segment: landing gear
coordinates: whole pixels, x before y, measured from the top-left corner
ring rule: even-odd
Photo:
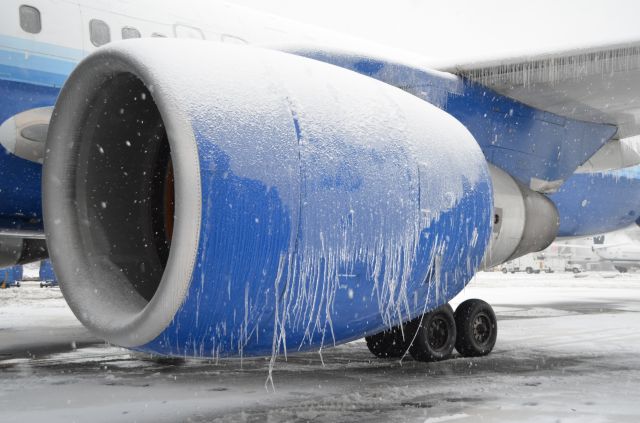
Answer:
[[[453,351],[456,340],[456,327],[453,310],[450,305],[447,304],[435,310],[425,314],[421,317],[415,319],[407,324],[407,332],[414,334],[414,341],[408,349],[413,358],[418,361],[440,361],[450,358]]]
[[[398,358],[403,356],[407,349],[406,345],[410,340],[405,341],[406,333],[404,338],[400,327],[393,327],[393,328],[365,338],[366,340],[367,346],[373,354],[380,358]]]
[[[457,334],[455,345],[456,350],[463,356],[468,357],[483,356],[489,354],[492,350],[495,344],[497,337],[497,321],[494,313],[490,305],[482,300],[474,299],[470,299],[460,304],[456,310],[455,315]]]
[[[429,362],[445,360],[451,358],[454,348],[464,357],[475,357],[487,355],[493,350],[497,337],[497,322],[495,314],[489,304],[481,300],[475,299],[469,299],[460,304],[454,314],[451,305],[447,304],[404,324],[403,329],[396,327],[366,338],[367,345],[370,351],[379,358],[400,358],[408,351],[415,360]]]

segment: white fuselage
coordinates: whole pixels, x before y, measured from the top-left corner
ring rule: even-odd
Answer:
[[[312,25],[301,23],[244,7],[217,1],[190,0],[185,2],[141,0],[28,0],[3,0],[0,6],[0,49],[7,48],[29,55],[44,56],[76,62],[103,44],[106,32],[109,43],[129,38],[148,37],[189,38],[230,43],[269,46],[317,45],[397,55],[397,49],[393,49]],[[25,6],[34,9],[40,20],[40,27],[36,33],[30,31],[20,10]]]
[[[594,246],[594,252],[603,259],[615,263],[627,263],[634,264],[640,268],[640,246],[632,243],[628,243],[626,244],[622,244],[607,246],[609,245]]]

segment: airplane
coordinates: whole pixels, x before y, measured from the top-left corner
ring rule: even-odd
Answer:
[[[619,273],[625,273],[631,269],[636,269],[640,268],[640,246],[636,240],[626,232],[614,232],[614,233],[595,236],[593,239],[592,251],[603,260],[610,262]]]
[[[636,269],[640,268],[640,247],[638,243],[640,235],[638,231],[638,222],[636,225],[620,230],[588,237],[581,239],[577,242],[572,239],[565,239],[557,244],[562,256],[575,258],[578,253],[578,262],[586,261],[597,262],[609,262],[619,273],[625,273],[631,269]]]
[[[114,344],[144,352],[185,357],[279,356],[298,351],[317,350],[364,337],[370,350],[378,357],[402,357],[408,354],[423,362],[450,359],[455,348],[462,357],[486,356],[495,346],[498,327],[492,307],[478,298],[464,302],[454,311],[448,303],[479,271],[546,247],[558,237],[586,236],[630,226],[640,216],[639,157],[630,140],[640,134],[637,88],[640,84],[640,40],[532,55],[438,65],[427,58],[231,4],[190,2],[188,7],[167,2],[79,0],[5,0],[0,7],[0,149],[0,264],[7,265],[51,258],[65,299],[78,319],[96,335]]]

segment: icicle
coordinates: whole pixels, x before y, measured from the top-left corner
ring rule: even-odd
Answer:
[[[462,69],[456,73],[485,85],[529,86],[539,83],[547,83],[556,84],[565,80],[574,80],[583,78],[587,76],[600,74],[604,76],[616,73],[629,71],[640,67],[640,47],[632,46],[592,52],[587,52],[530,60],[525,59],[518,63],[508,63],[492,66],[486,66],[468,70]]]

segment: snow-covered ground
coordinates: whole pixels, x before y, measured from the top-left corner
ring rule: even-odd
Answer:
[[[103,344],[86,332],[67,308],[58,289],[40,289],[36,284],[0,291],[0,421],[5,422],[239,422],[317,421],[416,422],[640,422],[640,275],[594,274],[510,275],[483,272],[454,302],[473,297],[485,299],[493,305],[499,317],[499,340],[491,356],[474,359],[459,358],[437,363],[375,359],[361,341],[322,351],[324,364],[317,353],[298,354],[277,363],[274,373],[275,392],[265,390],[268,368],[267,359],[223,360],[217,363],[188,360],[162,360]]]

